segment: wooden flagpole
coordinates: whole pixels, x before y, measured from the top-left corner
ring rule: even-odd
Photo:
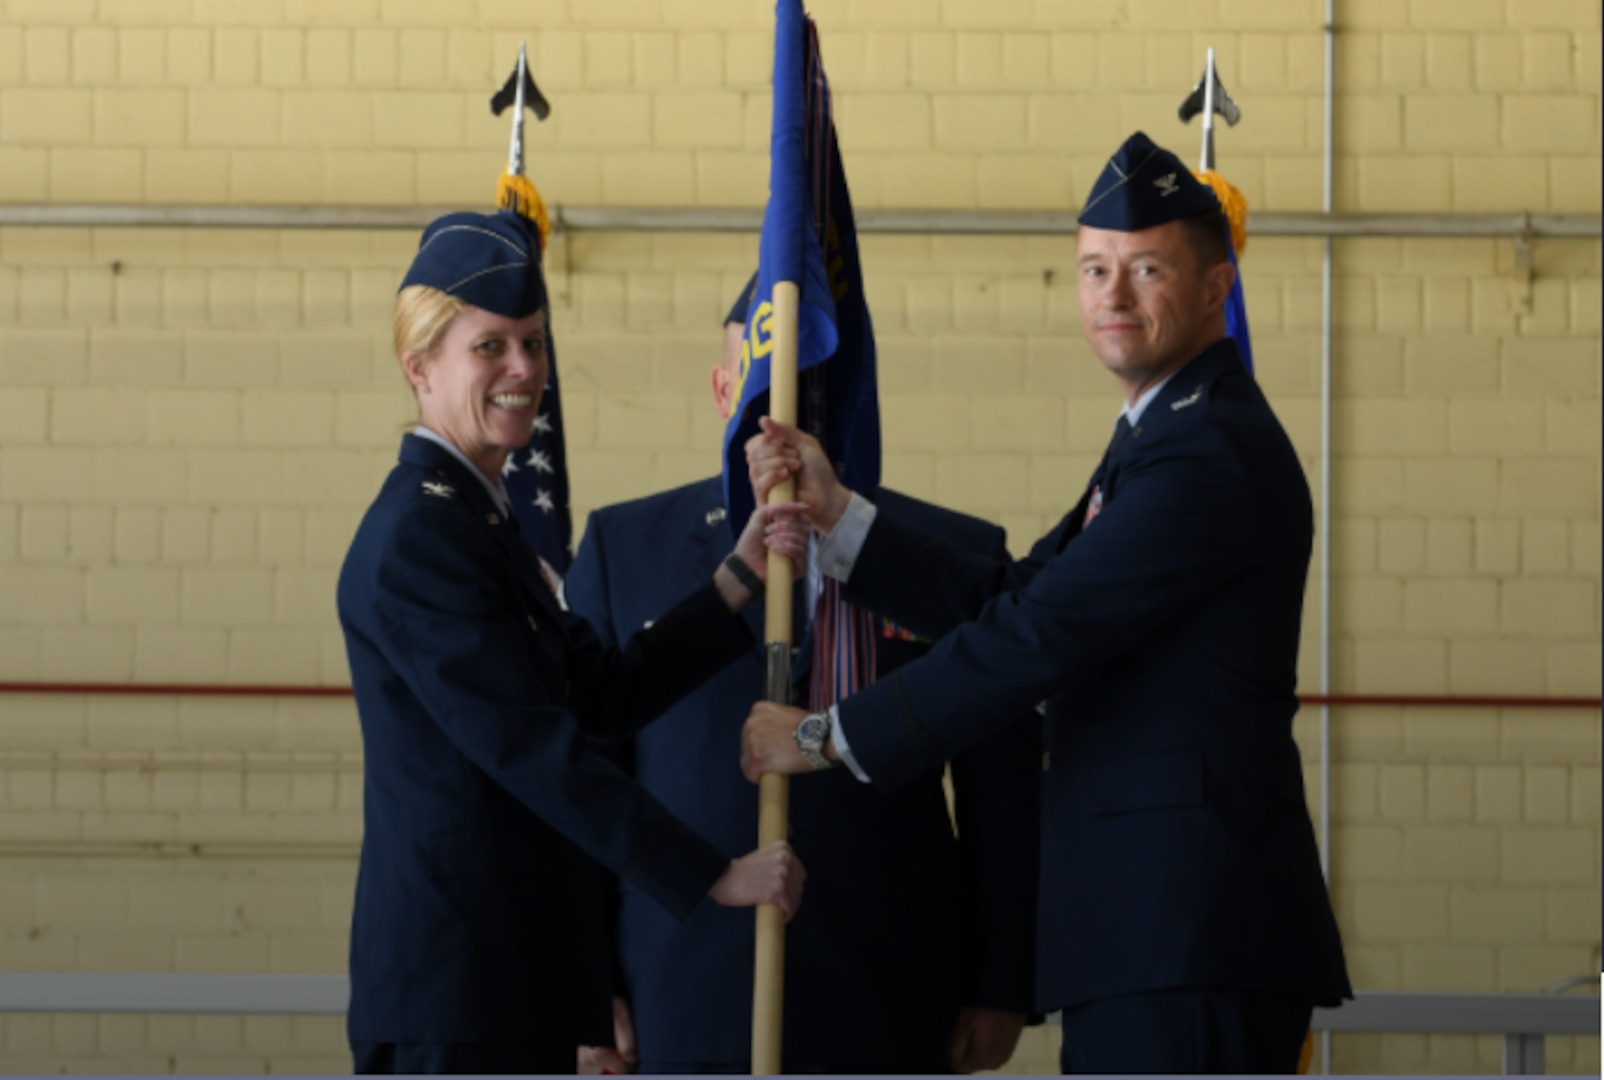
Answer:
[[[778,1075],[781,1064],[785,923],[784,913],[776,905],[762,905],[757,908],[752,1039],[752,1075]],[[797,424],[797,370],[800,291],[798,283],[781,281],[774,284],[770,369],[770,418],[791,425]],[[768,555],[768,570],[765,594],[765,638],[767,650],[767,700],[781,704],[790,704],[793,567],[787,558],[771,551]],[[759,783],[759,847],[788,839],[788,776],[778,773],[763,773]],[[767,503],[792,501],[796,482],[789,478],[769,493]]]

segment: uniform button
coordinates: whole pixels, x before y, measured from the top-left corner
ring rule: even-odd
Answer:
[[[1042,755],[1041,767],[1043,772],[1050,772],[1051,764],[1051,751],[1044,751]]]

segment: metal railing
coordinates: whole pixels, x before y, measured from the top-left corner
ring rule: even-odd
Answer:
[[[233,1014],[240,1015],[337,1015],[345,1013],[350,987],[345,975],[0,973],[0,1012]],[[1599,998],[1592,996],[1562,996],[1556,993],[1445,993],[1360,991],[1355,1000],[1335,1009],[1316,1009],[1313,1020],[1314,1030],[1336,1032],[1495,1034],[1504,1037],[1504,1074],[1541,1074],[1544,1070],[1544,1041],[1547,1035],[1600,1035]]]

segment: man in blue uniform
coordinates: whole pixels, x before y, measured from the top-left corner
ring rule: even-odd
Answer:
[[[746,728],[745,768],[752,779],[764,771],[808,772],[806,751],[844,761],[878,787],[893,791],[995,728],[994,716],[1047,699],[1036,1005],[1063,1009],[1065,1072],[1293,1072],[1314,1004],[1334,1005],[1351,993],[1305,801],[1300,756],[1291,735],[1300,616],[1313,535],[1310,493],[1292,445],[1226,334],[1223,304],[1235,277],[1216,200],[1178,159],[1137,132],[1109,161],[1079,217],[1078,286],[1084,335],[1126,397],[1111,445],[1073,509],[1023,560],[1000,568],[922,534],[917,525],[840,487],[815,445],[794,430],[773,425],[748,445],[758,495],[793,471],[815,528],[828,533],[817,565],[846,582],[846,594],[941,639],[927,656],[820,714],[759,703]]]
[[[955,837],[938,769],[893,793],[876,792],[843,773],[793,787],[790,809],[793,844],[809,873],[807,911],[789,927],[785,977],[785,1072],[936,1073],[999,1067],[1010,1057],[1031,999],[1040,716],[1028,706],[997,716],[1000,734],[951,759],[959,836]],[[616,938],[627,998],[618,1002],[620,1051],[587,1051],[595,1066],[628,1069],[634,1039],[642,1072],[745,1072],[749,1070],[754,930],[751,916],[727,918],[705,906],[678,923],[636,890],[623,889]],[[567,602],[606,640],[622,643],[717,564],[733,545],[719,476],[594,513],[565,586]],[[740,726],[765,681],[762,651],[756,648],[669,711],[634,740],[632,766],[638,782],[697,830],[733,853],[750,849],[757,822],[756,790],[741,777],[737,752]],[[881,488],[874,498],[935,534],[994,563],[1007,560],[1002,529]],[[713,368],[713,393],[720,415],[728,418],[751,284],[726,319],[725,361]],[[887,620],[874,618],[874,673],[882,675],[930,646]],[[813,665],[808,582],[798,582],[795,682],[805,684]]]

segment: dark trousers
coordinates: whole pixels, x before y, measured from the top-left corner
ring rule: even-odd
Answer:
[[[1063,1036],[1060,1063],[1063,1074],[1171,1073],[1294,1074],[1312,1014],[1312,1003],[1269,993],[1235,990],[1193,988],[1149,992],[1093,1001],[1062,1011]]]
[[[449,1074],[485,1075],[502,1074],[547,1075],[572,1075],[577,1071],[577,1046],[514,1043],[400,1043],[352,1042],[354,1070],[356,1074],[430,1075]]]

